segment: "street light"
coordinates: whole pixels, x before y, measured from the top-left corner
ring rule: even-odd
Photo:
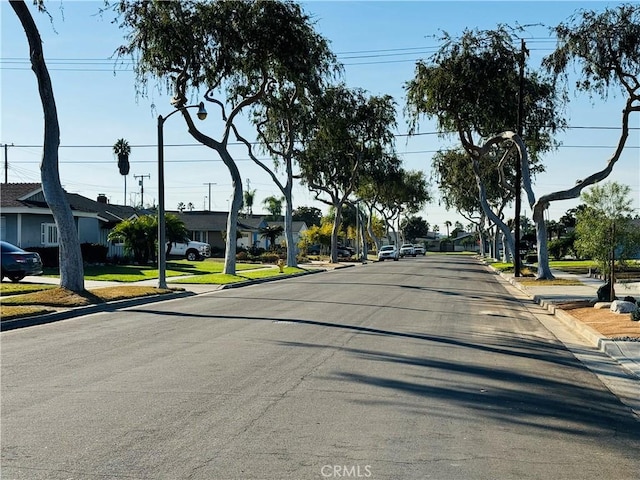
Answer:
[[[165,121],[172,115],[177,112],[190,108],[198,108],[197,117],[201,120],[206,119],[207,113],[203,101],[196,105],[192,105],[176,109],[164,117],[160,114],[157,119],[158,151],[158,267],[159,273],[158,288],[167,289],[166,278],[166,259],[165,224],[164,185],[164,161],[163,126]]]

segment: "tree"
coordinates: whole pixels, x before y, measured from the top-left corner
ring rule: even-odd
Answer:
[[[274,167],[270,168],[253,154],[252,144],[239,135],[238,139],[246,144],[251,159],[259,166],[268,173],[282,194],[285,204],[284,227],[287,246],[293,245],[293,230],[292,226],[293,202],[294,163],[296,151],[296,144],[302,140],[303,123],[307,120],[304,116],[305,109],[304,105],[310,96],[322,90],[327,79],[334,73],[339,71],[334,55],[330,51],[325,40],[320,37],[310,38],[309,52],[316,58],[316,69],[297,81],[270,85],[269,94],[254,110],[253,121],[257,129],[261,149],[271,156]],[[287,248],[287,266],[293,267],[297,266],[296,252],[294,248]],[[284,170],[285,176],[284,181],[278,176],[279,170]]]
[[[117,156],[118,160],[118,168],[120,173],[124,179],[124,200],[126,206],[127,186],[127,182],[126,180],[130,170],[129,156],[131,151],[130,144],[124,139],[122,138],[117,140],[113,147],[113,153]]]
[[[113,153],[117,156],[118,160],[118,168],[121,175],[125,176],[129,174],[130,166],[129,161],[129,157],[131,150],[129,143],[124,139],[122,138],[117,140],[113,147]]]
[[[248,189],[244,191],[243,198],[243,204],[245,209],[245,213],[248,215],[253,215],[253,205],[255,197],[256,190],[254,189],[252,190]]]
[[[417,238],[426,238],[428,233],[429,226],[427,222],[423,218],[419,216],[413,216],[406,219],[406,220],[402,226],[405,238],[412,243],[416,241]]]
[[[280,225],[268,225],[259,229],[259,233],[261,234],[261,238],[268,239],[269,245],[269,250],[275,250],[277,246],[276,244],[276,240],[284,231],[284,227]]]
[[[571,17],[568,21],[557,26],[553,30],[557,37],[558,44],[555,51],[543,60],[543,64],[557,81],[564,81],[566,86],[570,74],[575,71],[574,66],[578,66],[578,79],[574,85],[577,90],[606,99],[612,90],[621,90],[626,96],[621,121],[621,133],[616,147],[603,169],[577,181],[574,186],[542,196],[536,200],[530,193],[530,203],[532,207],[534,220],[542,228],[538,229],[539,258],[538,278],[552,278],[547,259],[543,255],[540,246],[547,243],[544,228],[544,212],[551,202],[579,197],[585,188],[607,178],[623,152],[629,132],[630,115],[634,112],[640,112],[640,82],[637,78],[640,74],[640,6],[636,4],[627,4],[599,13],[582,10]],[[565,98],[568,93],[565,86]]]
[[[314,226],[318,226],[321,224],[322,216],[322,212],[319,208],[315,207],[300,206],[293,211],[292,216],[293,221],[303,221],[309,227]]]
[[[173,241],[178,243],[184,242],[187,237],[189,232],[184,223],[177,215],[169,213],[165,215],[166,242],[167,240],[166,253],[167,258],[171,251]]]
[[[84,276],[83,263],[79,240],[73,215],[60,180],[58,164],[58,150],[60,142],[60,130],[53,88],[44,56],[41,39],[36,25],[24,1],[11,0],[10,4],[20,21],[24,30],[29,44],[31,65],[37,80],[39,92],[44,114],[44,141],[43,156],[41,164],[41,178],[44,197],[53,215],[58,230],[60,277],[60,287],[76,292],[84,292]],[[46,11],[41,2],[37,2],[37,6],[40,11]]]
[[[391,96],[369,97],[362,89],[349,89],[343,85],[337,85],[326,90],[313,98],[304,117],[307,121],[302,127],[303,148],[296,154],[299,164],[301,182],[309,187],[316,195],[316,199],[333,207],[335,212],[331,251],[331,262],[338,262],[337,240],[342,218],[342,210],[351,195],[355,193],[368,172],[378,169],[384,170],[387,163],[395,161],[397,157],[393,154],[393,129],[396,125],[395,118],[395,106]]]
[[[177,206],[177,210],[180,212],[182,212],[184,211],[186,207],[184,203],[183,202],[179,202]]]
[[[216,151],[229,171],[232,180],[233,194],[227,221],[224,274],[235,274],[238,215],[243,201],[240,172],[229,149],[229,139],[232,134],[241,139],[235,120],[267,98],[274,87],[288,83],[297,84],[316,74],[318,65],[318,45],[322,43],[307,15],[303,13],[301,7],[291,2],[231,1],[202,2],[194,0],[175,2],[149,2],[141,0],[129,1],[121,0],[115,6],[121,25],[126,31],[126,43],[116,50],[119,57],[135,56],[136,88],[144,95],[149,79],[165,85],[173,95],[172,105],[181,112],[191,135],[197,141]],[[187,99],[198,91],[204,91],[204,99],[220,112],[222,130],[216,140],[197,129],[188,108]]]
[[[279,220],[281,216],[282,212],[282,205],[285,199],[282,197],[269,196],[263,200],[263,204],[267,210],[270,212],[272,220]]]
[[[452,222],[447,220],[446,222],[445,220],[445,226],[447,230],[447,237],[449,237],[450,236],[449,229],[452,225]]]
[[[614,257],[621,264],[640,248],[640,230],[632,223],[630,215],[633,211],[632,205],[633,201],[629,197],[630,187],[613,182],[608,182],[602,185],[596,184],[590,190],[583,193],[581,197],[587,207],[578,214],[576,229],[577,238],[576,247],[579,253],[596,261],[600,270],[610,279],[613,275],[612,267]]]
[[[124,220],[116,225],[108,234],[108,241],[120,240],[124,241],[125,251],[133,256],[136,263],[140,265],[147,265],[150,259],[155,257],[155,252],[157,237],[157,217],[150,215],[144,215],[137,218]]]
[[[515,249],[514,239],[505,221],[491,209],[482,175],[482,171],[490,159],[494,162],[494,168],[501,172],[505,165],[514,164],[522,170],[522,180],[532,206],[532,192],[530,188],[530,163],[536,164],[541,154],[555,146],[551,136],[556,130],[565,126],[565,121],[559,114],[559,104],[554,84],[543,79],[540,74],[523,70],[526,52],[513,33],[502,25],[494,31],[465,31],[460,39],[454,39],[444,33],[442,47],[427,62],[421,61],[417,63],[415,78],[406,84],[407,96],[407,111],[410,117],[410,131],[415,132],[422,115],[436,118],[439,131],[444,135],[455,132],[469,158],[476,181],[478,196],[483,212],[489,220],[500,228],[511,252]],[[501,183],[513,199],[517,185],[506,182],[507,176],[502,176]],[[519,122],[518,102],[505,100],[522,98],[523,115]]]

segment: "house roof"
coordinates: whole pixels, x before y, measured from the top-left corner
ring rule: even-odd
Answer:
[[[28,195],[35,194],[42,190],[41,183],[2,183],[0,190],[0,207],[6,208],[11,207],[18,207],[26,205],[20,199]]]
[[[30,208],[34,207],[49,208],[42,193],[42,187],[41,183],[7,183],[1,185],[0,192],[0,207],[4,208],[17,207]],[[132,207],[99,202],[77,194],[65,192],[71,209],[77,211],[92,213],[96,213],[103,221],[110,222],[118,222],[124,219],[131,218],[137,214],[136,209]]]
[[[303,226],[305,230],[307,227],[306,222],[302,221],[292,221],[292,231],[295,232],[300,232],[303,228]],[[284,228],[285,226],[285,222],[277,221],[267,221],[268,225],[271,226],[280,226]]]
[[[186,228],[191,231],[226,231],[227,223],[228,212],[204,211],[188,211],[182,212],[176,211],[166,212],[171,213],[179,217],[184,223]]]
[[[77,194],[73,194],[67,193],[67,198],[72,209],[73,210],[87,211],[96,212],[102,218],[110,222],[118,222],[133,217],[137,215],[137,211],[134,207],[98,202]]]

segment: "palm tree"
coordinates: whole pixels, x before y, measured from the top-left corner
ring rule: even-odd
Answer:
[[[126,177],[129,173],[130,170],[129,157],[131,150],[130,146],[125,139],[122,138],[117,140],[113,146],[113,150],[114,154],[118,157],[118,166],[120,174],[124,177],[124,203],[126,206]]]
[[[281,225],[268,225],[259,229],[260,235],[261,233],[261,238],[267,239],[269,244],[269,250],[275,250],[276,243],[276,239],[284,232],[284,227]]]
[[[179,243],[184,241],[188,234],[189,233],[183,221],[175,214],[167,213],[165,217],[166,239],[167,243],[166,254],[168,258],[172,247],[172,243],[175,242]]]
[[[445,225],[447,230],[447,237],[451,236],[450,235],[449,229],[452,224],[452,222],[450,221],[445,221]]]
[[[184,203],[180,201],[177,207],[177,208],[179,212],[183,212],[185,209],[186,208]]]
[[[246,190],[244,193],[244,205],[246,214],[251,215],[253,214],[253,209],[252,211],[256,191],[255,189],[253,190]]]
[[[276,220],[280,218],[282,211],[282,205],[285,199],[284,197],[269,196],[263,200],[263,204],[271,214],[271,219]]]

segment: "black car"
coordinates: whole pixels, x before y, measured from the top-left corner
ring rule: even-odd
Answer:
[[[40,257],[38,253],[26,251],[16,246],[4,241],[0,241],[1,261],[1,275],[0,280],[7,276],[13,282],[18,282],[28,275],[39,275],[43,273],[43,265]]]

